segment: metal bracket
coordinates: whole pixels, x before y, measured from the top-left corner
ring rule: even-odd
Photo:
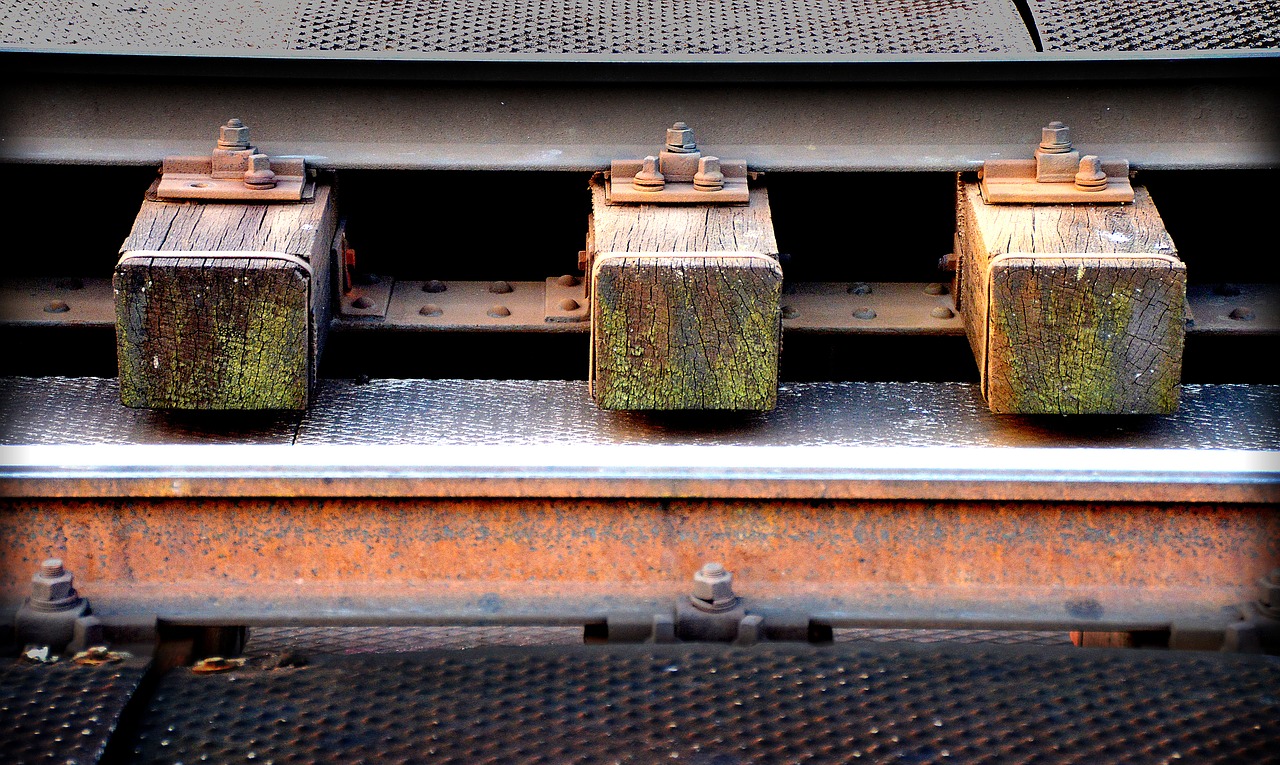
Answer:
[[[1042,128],[1042,141],[1031,160],[986,160],[979,174],[983,201],[989,204],[1063,204],[1086,203],[1129,203],[1135,199],[1129,176],[1128,160],[1102,160],[1094,155],[1083,155],[1072,147],[1067,126],[1055,121]]]
[[[338,225],[331,250],[335,263],[335,295],[339,317],[385,320],[395,282],[392,277],[360,272],[356,267],[356,252],[351,246],[346,235],[346,220],[341,220]]]
[[[607,204],[745,204],[749,202],[748,171],[745,160],[723,160],[714,156],[703,155],[694,142],[692,131],[686,123],[678,122],[666,131],[666,147],[657,155],[650,155],[641,160],[615,160],[611,163],[606,198]]]
[[[590,318],[589,299],[583,279],[571,274],[566,274],[559,277],[550,277],[546,279],[545,298],[544,303],[545,321],[555,323],[585,322]]]
[[[232,119],[220,128],[219,139],[210,156],[172,156],[164,158],[161,179],[155,191],[158,200],[210,200],[234,202],[299,202],[314,197],[314,182],[309,178],[303,157],[285,157],[271,158],[249,143],[249,129],[238,119]]]

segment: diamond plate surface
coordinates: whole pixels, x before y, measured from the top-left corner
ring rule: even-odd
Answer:
[[[1280,386],[1185,385],[1179,413],[1170,416],[1066,419],[1061,417],[1014,417],[990,414],[976,385],[956,383],[796,383],[781,385],[775,411],[747,416],[699,416],[684,412],[664,416],[600,411],[590,399],[585,381],[548,381],[375,380],[363,385],[332,379],[323,382],[299,431],[299,444],[348,443],[494,445],[546,445],[691,444],[754,446],[1049,446],[1280,449],[1280,431],[1273,413],[1280,410]]]
[[[292,652],[308,655],[327,655],[412,652],[436,649],[471,649],[486,646],[519,646],[580,645],[583,641],[583,629],[579,627],[523,626],[482,626],[416,626],[394,627],[377,626],[345,627],[253,627],[244,650],[245,654],[255,656]]]
[[[184,443],[259,444],[291,444],[301,414],[259,413],[183,413],[128,409],[121,404],[118,380],[114,378],[81,378],[46,377],[42,378],[0,378],[0,443],[25,445],[48,444],[161,444]]]
[[[166,413],[127,409],[120,404],[117,382],[110,378],[0,378],[0,443],[14,445],[55,444],[160,444],[183,443],[256,444],[615,445],[674,444],[757,446],[858,446],[1077,447],[1280,450],[1280,385],[1184,385],[1180,410],[1170,416],[1085,418],[999,416],[988,412],[976,385],[959,383],[796,383],[781,385],[776,411],[747,416],[651,415],[601,411],[592,403],[584,381],[424,380],[321,380],[311,409],[305,414]]]
[[[1280,5],[1273,0],[1162,0],[1158,2],[1132,2],[1125,0],[1029,0],[1044,50],[1079,51],[1144,51],[1210,49],[1251,49],[1280,47]]]
[[[0,9],[0,45],[22,48],[244,52],[307,51],[415,52],[477,54],[768,54],[846,54],[1033,52],[1031,41],[1013,3],[1008,0],[868,0],[854,4],[840,0],[733,0],[675,5],[657,0],[351,0],[16,0]]]
[[[256,670],[201,676],[179,668],[165,677],[151,702],[133,750],[136,762],[592,762],[1063,762],[1068,763],[1275,762],[1280,752],[1280,661],[1269,657],[1014,647],[861,645],[828,647],[786,646],[735,649],[710,646],[647,646],[447,651],[391,656],[323,658],[304,668]]]
[[[833,640],[838,643],[872,642],[879,643],[893,643],[902,642],[932,644],[936,643],[965,644],[1068,646],[1073,645],[1068,632],[1019,631],[1015,630],[957,630],[923,629],[859,628],[839,628],[833,630]]]
[[[75,763],[87,765],[100,759],[127,702],[137,689],[146,669],[146,661],[136,660],[93,667],[63,662],[50,665],[34,665],[0,658],[0,759],[11,765],[30,763]]]

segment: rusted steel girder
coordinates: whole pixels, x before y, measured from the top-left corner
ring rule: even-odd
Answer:
[[[687,591],[689,577],[705,560],[718,560],[734,572],[737,590],[752,606],[802,609],[819,622],[835,625],[1013,625],[1091,630],[1159,629],[1217,631],[1240,617],[1229,607],[1253,599],[1256,581],[1280,563],[1280,512],[1274,503],[1226,505],[1161,503],[613,499],[119,498],[113,499],[8,499],[0,507],[0,534],[7,552],[0,561],[0,599],[17,607],[33,571],[49,555],[60,555],[97,614],[106,619],[156,616],[181,623],[516,621],[581,623],[602,620],[612,611],[653,607]]]

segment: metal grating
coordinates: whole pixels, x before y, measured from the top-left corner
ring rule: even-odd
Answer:
[[[1280,47],[1280,4],[1272,0],[1162,0],[1158,2],[1132,2],[1128,0],[1029,0],[1044,50],[1071,51],[1140,51],[1214,49],[1251,49]]]
[[[77,665],[67,662],[49,665],[33,665],[0,659],[0,753],[0,759],[11,765],[30,763],[94,763],[100,759],[128,701],[137,689],[145,673],[146,662],[137,660],[94,667]]]
[[[0,8],[0,45],[34,49],[207,51],[221,53],[303,51],[416,52],[474,54],[591,54],[684,55],[711,54],[863,54],[1033,52],[1030,38],[1011,0],[867,0],[858,4],[834,0],[733,0],[675,5],[658,0],[346,0],[17,0]]]
[[[52,48],[78,50],[182,50],[215,52],[280,50],[286,47],[297,11],[296,0],[11,0],[0,7],[0,45],[40,49]]]
[[[580,645],[583,641],[583,627],[480,625],[476,626],[411,626],[397,627],[375,626],[343,627],[322,626],[292,627],[252,627],[244,651],[245,655],[256,656],[294,652],[308,656],[380,653],[400,653],[439,649],[461,650],[492,646],[527,646]]]
[[[327,658],[302,667],[199,676],[181,668],[166,675],[151,703],[133,749],[136,762],[548,762],[977,762],[1150,763],[1174,761],[1267,763],[1280,758],[1280,661],[1268,657],[1015,647],[862,646],[725,648],[710,646],[653,646],[447,651],[411,655]]]
[[[1029,38],[1013,4],[1002,0],[866,0],[852,4],[843,0],[735,0],[675,4],[662,0],[416,0],[389,4],[380,0],[307,0],[303,5],[297,49],[357,51],[418,51],[515,54],[801,54],[1023,52],[1031,50]]]

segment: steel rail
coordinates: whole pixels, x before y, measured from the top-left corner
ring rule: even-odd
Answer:
[[[499,497],[639,497],[920,499],[1099,501],[1280,502],[1280,451],[1112,449],[903,447],[623,445],[497,446],[173,446],[62,446],[0,447],[0,494],[7,496],[94,497],[378,496]]]
[[[562,81],[542,81],[518,67],[487,80],[401,78],[390,74],[364,79],[285,74],[170,77],[161,57],[151,62],[164,73],[139,75],[27,72],[0,85],[5,114],[0,129],[0,161],[53,164],[156,165],[167,155],[207,153],[211,127],[236,114],[253,126],[255,142],[272,155],[304,155],[317,167],[345,169],[600,170],[617,157],[641,156],[652,150],[655,131],[679,118],[693,124],[708,150],[744,159],[764,171],[955,171],[977,168],[987,158],[1029,155],[1044,119],[1059,118],[1076,128],[1076,142],[1089,152],[1126,158],[1138,169],[1272,168],[1279,165],[1276,128],[1280,112],[1274,56],[1229,61],[1225,76],[1115,78],[1033,77],[1036,67],[1012,61],[991,76],[951,77],[943,69],[965,70],[970,62],[955,61],[931,73],[929,63],[908,81],[885,74],[834,82],[822,76],[829,63],[789,81],[727,77],[715,82],[692,82],[655,70],[627,79],[588,70]],[[288,62],[290,66],[314,65],[323,72],[325,61]],[[1175,61],[1160,61],[1171,73],[1181,69]]]

